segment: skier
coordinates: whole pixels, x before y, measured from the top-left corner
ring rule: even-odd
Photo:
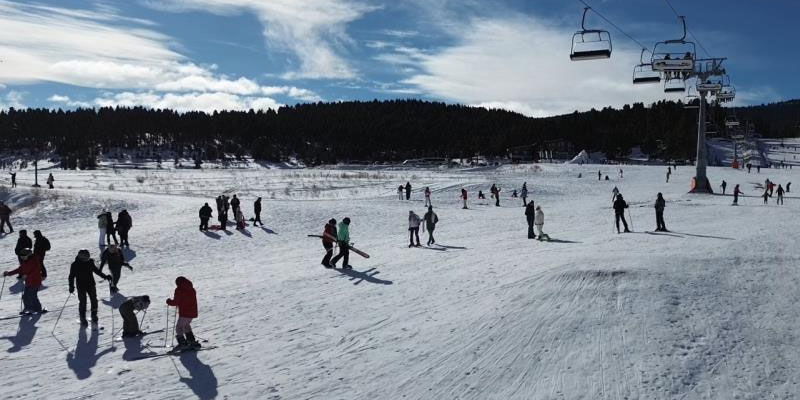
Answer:
[[[527,204],[528,191],[526,182],[523,182],[523,185],[521,191],[521,195],[523,202],[523,206],[524,208]]]
[[[770,197],[769,194],[769,190],[767,189],[765,189],[764,195],[763,193],[761,197],[764,199],[764,203],[765,205],[768,204],[768,198]]]
[[[103,248],[106,244],[106,233],[108,220],[106,216],[107,211],[103,210],[103,212],[97,216],[98,221],[99,239],[99,246]]]
[[[105,217],[106,219],[106,243],[110,245],[112,237],[115,244],[119,244],[117,239],[115,227],[115,223],[113,220],[113,216],[110,211],[106,213]]]
[[[7,225],[9,229],[9,233],[13,233],[13,228],[9,221],[10,215],[13,211],[2,201],[0,201],[0,233],[5,233],[4,226]]]
[[[408,180],[405,186],[405,194],[406,200],[410,200],[411,193],[412,187],[409,181],[408,183]]]
[[[127,263],[121,250],[117,245],[110,245],[101,253],[101,261],[99,269],[102,273],[104,265],[108,264],[112,278],[110,290],[111,293],[117,293],[118,289],[117,285],[121,276],[121,271],[123,266],[127,267],[131,272],[134,269]]]
[[[235,193],[230,201],[230,205],[234,214],[235,216],[238,209],[239,211],[240,205],[240,201],[237,196]]]
[[[399,185],[397,191],[399,200],[403,200],[403,185]]]
[[[136,316],[136,311],[144,311],[150,306],[150,300],[149,296],[146,295],[142,296],[134,296],[127,299],[119,305],[119,312],[123,320],[123,330],[122,337],[127,338],[145,335],[140,329],[138,319]]]
[[[260,218],[260,214],[262,209],[262,205],[261,204],[262,198],[258,197],[254,203],[253,209],[254,211],[254,220],[253,227],[258,226],[255,224],[259,224],[262,226],[264,225]]]
[[[433,212],[432,206],[429,206],[427,211],[423,218],[425,222],[425,228],[427,229],[429,237],[428,238],[427,245],[435,244],[435,240],[433,236],[434,231],[437,223],[438,223],[438,217],[434,211]]]
[[[344,259],[342,269],[353,269],[349,264],[349,248],[350,244],[349,227],[351,221],[349,217],[345,217],[338,226],[337,235],[337,240],[339,248],[339,252],[331,261],[331,266],[335,269],[336,263],[339,259]]]
[[[656,216],[657,227],[654,231],[667,232],[664,221],[663,214],[665,206],[665,201],[662,195],[662,193],[658,193],[657,198],[654,205]]]
[[[525,208],[525,214],[528,226],[528,239],[535,239],[534,227],[535,223],[535,218],[536,210],[534,206],[534,201],[530,201]]]
[[[738,200],[739,194],[743,194],[744,193],[740,191],[739,186],[740,188],[739,184],[736,184],[734,188],[733,193],[734,199],[732,204],[734,205],[738,205]]]
[[[461,197],[463,201],[463,205],[462,209],[468,209],[467,205],[468,193],[466,189],[462,187],[461,192]],[[787,184],[787,188],[788,190],[788,186]]]
[[[419,233],[420,225],[422,220],[417,214],[410,210],[408,219],[409,223],[409,233],[410,243],[408,247],[420,247]],[[414,238],[416,235],[416,246],[414,243]]]
[[[19,264],[21,264],[23,260],[22,256],[24,249],[29,249],[33,247],[33,243],[31,238],[27,234],[27,230],[19,230],[19,237],[16,244],[15,249],[15,253],[18,257]],[[20,279],[24,278],[21,273],[18,277]]]
[[[545,239],[550,240],[550,238],[548,234],[543,233],[544,215],[540,205],[536,205],[536,210],[534,222],[536,226],[538,235],[538,240],[541,241]]]
[[[116,228],[119,233],[120,241],[120,245],[123,246],[130,247],[128,239],[128,235],[129,231],[132,227],[132,219],[130,215],[127,210],[123,209],[123,210],[119,212],[116,224]]]
[[[479,190],[478,195],[478,199],[485,199],[485,195],[483,194],[481,190]]]
[[[47,272],[43,261],[45,257],[47,251],[51,250],[51,245],[48,239],[42,235],[42,234],[39,230],[35,230],[33,234],[35,241],[33,247],[33,255],[38,258],[41,266],[42,272],[42,278],[46,280]]]
[[[49,189],[53,189],[54,188],[53,181],[54,183],[54,178],[52,173],[50,173],[46,181],[46,182],[48,185]]]
[[[22,261],[19,267],[13,270],[3,272],[3,277],[15,274],[20,274],[25,276],[25,288],[22,296],[23,308],[21,315],[32,313],[45,313],[48,311],[42,308],[41,304],[38,298],[38,292],[41,286],[42,281],[44,278],[41,273],[42,269],[37,257],[33,257],[33,253],[30,248],[22,250],[21,254]]]
[[[192,320],[198,317],[198,309],[196,297],[196,293],[191,282],[183,276],[179,276],[175,281],[176,287],[173,298],[165,300],[167,305],[177,307],[179,316],[175,326],[175,332],[178,345],[172,350],[176,352],[186,350],[195,350],[201,347],[200,343],[194,337],[191,326]]]
[[[624,215],[625,210],[629,207],[621,194],[618,194],[616,200],[613,205],[615,212],[615,222],[618,233],[620,233],[620,229],[619,224],[621,219],[624,226],[624,232],[626,233],[630,232],[628,228],[627,222]]]
[[[16,173],[14,172],[9,172],[9,173],[11,177],[11,187],[14,188],[17,186],[16,181]]]
[[[429,187],[426,187],[424,191],[425,201],[425,206],[428,207],[432,206],[431,199],[431,191]]]
[[[202,208],[199,211],[200,224],[199,229],[201,231],[208,231],[208,222],[212,215],[212,209],[206,202]]]
[[[727,182],[724,180],[723,179],[721,186],[723,195],[725,195],[726,190],[727,186]]]
[[[93,273],[108,281],[112,280],[111,276],[103,274],[97,267],[88,250],[84,249],[79,251],[74,262],[70,265],[70,271],[68,279],[69,288],[69,292],[73,293],[77,286],[79,303],[79,317],[81,326],[89,326],[86,317],[86,298],[88,294],[91,306],[91,317],[93,326],[98,323],[98,306],[95,281],[93,275]]]
[[[776,204],[784,205],[784,191],[783,187],[779,184],[777,190],[777,197]]]
[[[619,193],[619,189],[615,186],[612,190],[612,203],[613,203]]]
[[[325,225],[323,233],[322,244],[326,252],[322,260],[321,264],[326,268],[334,268],[330,263],[332,255],[333,255],[334,241],[332,238],[337,238],[337,230],[336,225],[337,221],[334,219],[330,219],[326,225]]]

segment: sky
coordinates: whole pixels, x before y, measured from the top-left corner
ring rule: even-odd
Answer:
[[[632,67],[639,62],[641,46],[591,12],[586,27],[609,30],[614,50],[611,59],[574,62],[569,60],[571,37],[580,27],[583,4],[576,0],[245,0],[0,1],[0,108],[44,107],[70,109],[79,107],[140,106],[192,111],[267,109],[307,102],[411,98],[511,110],[537,117],[664,99],[683,99],[683,95],[665,95],[660,85],[631,85]],[[790,28],[800,11],[798,1],[670,0],[675,9],[685,16],[700,56],[727,57],[724,65],[737,91],[736,106],[800,98],[796,33]],[[586,0],[592,7],[649,49],[658,41],[681,37],[681,26],[665,0]]]

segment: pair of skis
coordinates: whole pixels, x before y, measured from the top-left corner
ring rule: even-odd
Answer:
[[[129,361],[133,361],[147,359],[164,357],[171,356],[178,356],[184,353],[204,351],[208,350],[212,350],[217,348],[217,346],[211,346],[207,347],[203,347],[195,349],[194,348],[179,350],[172,350],[165,352],[160,353],[146,354],[129,359]]]

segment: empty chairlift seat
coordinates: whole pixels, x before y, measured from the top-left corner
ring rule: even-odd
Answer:
[[[586,13],[591,8],[585,7],[582,22],[582,29],[573,35],[570,59],[574,61],[602,59],[606,59],[611,57],[612,49],[612,44],[609,32],[604,30],[590,29],[585,29],[585,21]]]

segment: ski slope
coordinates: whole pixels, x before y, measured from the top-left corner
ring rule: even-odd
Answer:
[[[618,179],[616,166],[546,164],[463,170],[341,169],[257,170],[142,170],[54,171],[56,190],[31,190],[32,172],[24,170],[18,174],[19,189],[0,189],[0,198],[11,202],[15,229],[42,230],[53,246],[46,260],[49,276],[39,298],[51,312],[39,318],[0,320],[0,359],[3,399],[188,399],[728,399],[793,398],[798,391],[800,277],[797,226],[800,202],[789,192],[785,206],[762,205],[759,197],[765,177],[782,184],[796,179],[799,171],[762,169],[761,174],[712,167],[707,174],[716,187],[725,178],[729,193],[738,182],[746,195],[735,208],[730,196],[686,194],[694,168],[680,166],[665,184],[666,167],[624,166],[624,179]],[[96,216],[104,207],[116,212],[127,207],[133,218],[128,257],[135,271],[123,271],[119,296],[113,297],[99,284],[101,335],[77,327],[77,299],[71,297],[55,330],[54,324],[67,295],[67,271],[78,250],[86,247],[98,259]],[[163,328],[175,278],[182,274],[194,282],[201,314],[192,324],[196,335],[218,349],[129,362],[172,339],[155,333],[139,341],[112,342],[112,311],[117,330],[122,322],[114,309],[125,296],[149,294],[153,300],[143,325],[150,330]],[[198,208],[223,192],[239,194],[248,218],[256,195],[263,197],[265,228],[199,233]],[[368,260],[351,253],[352,271],[326,270],[319,263],[323,253],[319,240],[305,237],[320,233],[327,219],[350,216],[352,241],[373,256]],[[436,249],[407,247],[407,211],[423,212],[421,189],[430,185],[438,218]],[[552,242],[528,241],[521,200],[509,196],[524,181],[545,214],[545,230]],[[612,228],[611,190],[616,185],[628,200],[634,233],[618,235]],[[17,314],[22,285],[8,278],[0,304],[0,317]],[[658,191],[665,193],[667,233],[646,233],[656,227],[652,205]],[[16,234],[0,238],[2,269],[13,269]],[[501,208],[476,199],[478,188],[487,193],[492,182],[503,188]],[[397,200],[396,187],[410,180],[415,189],[412,201]],[[470,191],[470,210],[462,210],[458,197],[462,186]],[[598,168],[612,181],[597,181]]]

